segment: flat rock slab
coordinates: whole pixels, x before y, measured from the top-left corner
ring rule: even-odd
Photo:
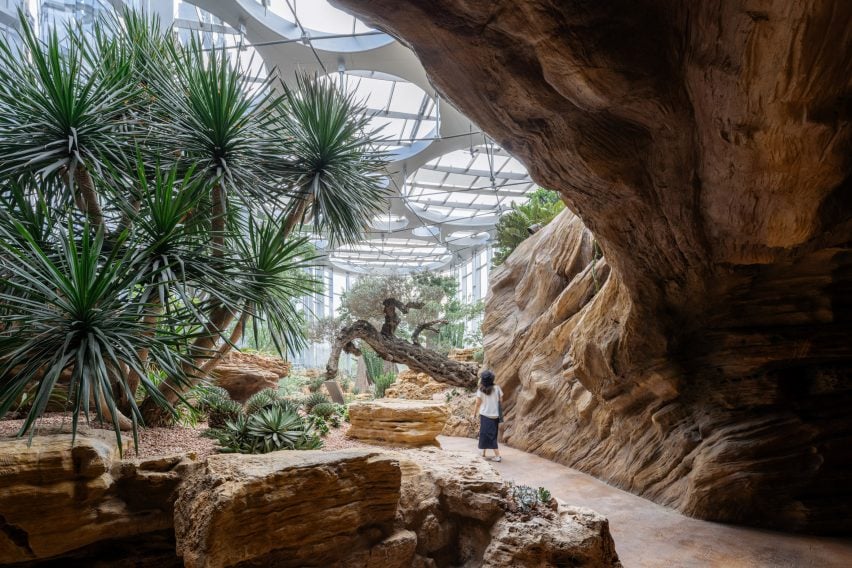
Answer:
[[[349,407],[349,414],[351,425],[347,436],[365,441],[415,447],[432,445],[437,446],[437,436],[441,434],[449,414],[445,403],[433,401],[394,399],[379,399],[375,400],[353,403]]]
[[[366,551],[391,535],[400,494],[401,475],[399,463],[394,457],[373,451],[359,449],[334,452],[310,451],[284,451],[261,455],[219,455],[210,457],[205,468],[187,481],[175,506],[175,527],[177,550],[187,568],[217,568],[231,566],[332,566],[361,550]]]

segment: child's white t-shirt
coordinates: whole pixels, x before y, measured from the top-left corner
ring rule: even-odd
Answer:
[[[502,395],[502,391],[499,386],[494,385],[491,394],[486,394],[479,389],[477,389],[476,396],[482,401],[479,410],[479,414],[492,418],[499,418],[499,400]]]

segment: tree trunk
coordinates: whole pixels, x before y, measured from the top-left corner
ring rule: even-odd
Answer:
[[[415,371],[428,374],[437,381],[460,387],[471,388],[477,384],[477,366],[450,360],[437,352],[379,332],[375,327],[365,320],[359,320],[343,329],[338,335],[332,348],[326,370],[326,380],[334,380],[337,375],[340,355],[344,351],[359,355],[359,351],[352,342],[357,339],[364,341],[383,359],[395,363],[403,363]]]
[[[98,197],[94,187],[94,183],[89,172],[82,164],[78,164],[72,181],[67,168],[63,167],[59,173],[71,192],[76,206],[86,217],[92,227],[99,230],[103,225],[103,214],[98,201]]]
[[[313,195],[309,195],[304,197],[292,212],[287,217],[285,223],[284,232],[285,238],[290,236],[293,230],[301,223],[307,209],[313,201]]]
[[[195,340],[191,348],[191,355],[195,361],[195,366],[203,368],[202,359],[210,356],[215,348],[222,331],[228,327],[235,317],[234,311],[225,307],[221,306],[213,309],[207,329],[208,334]],[[186,378],[183,385],[174,378],[168,378],[159,385],[158,389],[169,404],[173,405],[177,403],[180,398],[180,394],[204,377],[198,373],[202,370],[194,368],[186,363],[183,368]],[[165,426],[170,425],[172,421],[170,412],[156,403],[149,395],[143,402],[140,408],[146,426]],[[207,370],[212,370],[212,366]]]
[[[226,219],[225,193],[220,183],[216,183],[212,189],[211,194],[212,205],[211,216],[211,236],[212,254],[215,258],[224,256],[224,242]]]
[[[119,391],[117,404],[119,409],[126,414],[131,412],[130,398],[135,396],[142,378],[135,370],[130,369],[127,374],[127,383],[129,391],[129,395],[123,390]],[[143,318],[142,323],[146,330],[143,335],[150,338],[155,335],[158,321],[163,311],[163,308],[157,297],[149,304],[150,310]],[[137,353],[139,360],[140,366],[144,372],[149,355],[149,348],[143,348]]]

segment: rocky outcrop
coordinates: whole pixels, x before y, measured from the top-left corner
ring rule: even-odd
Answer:
[[[234,401],[244,402],[254,394],[268,388],[276,389],[280,378],[289,375],[290,366],[288,362],[278,358],[256,354],[230,351],[217,365],[213,374],[216,384],[227,390]]]
[[[351,425],[346,436],[368,442],[393,445],[414,446],[438,445],[437,438],[441,433],[447,420],[447,408],[443,402],[396,399],[378,399],[370,401],[356,402],[349,405],[349,416]]]
[[[164,554],[166,559],[174,558],[171,532],[175,494],[180,481],[198,464],[178,456],[139,460],[119,460],[114,433],[90,429],[79,434],[73,447],[70,443],[70,434],[60,434],[35,437],[29,447],[26,439],[2,440],[0,446],[0,564],[34,562],[76,554],[87,549],[90,554],[100,554],[98,546],[108,545],[109,549],[136,550],[133,564],[116,558],[113,566],[144,565],[146,559],[159,562]],[[149,540],[150,546],[144,554],[139,552],[146,547],[132,544],[134,540]]]
[[[434,562],[433,566],[481,566],[487,568],[500,568],[508,566],[553,567],[561,566],[594,567],[621,567],[606,519],[589,510],[560,507],[555,513],[518,514],[510,510],[507,487],[500,476],[486,461],[466,454],[426,448],[398,455],[403,478],[397,524],[416,534],[416,561],[424,559]]]
[[[477,350],[476,348],[455,348],[450,350],[448,354],[448,358],[455,361],[462,362],[475,362],[475,354]]]
[[[307,451],[278,452],[262,455],[219,455],[209,457],[205,468],[188,481],[176,504],[175,525],[177,550],[187,568],[208,568],[243,565],[256,565],[288,567],[311,566],[332,566],[360,552],[366,552],[391,535],[400,493],[400,471],[396,460],[368,450],[345,450],[338,452]],[[398,534],[394,543],[385,543],[384,548],[404,547]]]
[[[319,566],[337,568],[394,568],[459,566],[564,565],[598,567],[620,567],[605,519],[589,512],[581,515],[567,511],[519,515],[509,500],[507,487],[489,464],[475,455],[445,452],[434,448],[411,450],[282,451],[263,455],[216,455],[200,463],[180,456],[118,461],[112,433],[93,432],[80,436],[72,448],[69,434],[36,437],[31,448],[22,441],[0,440],[0,565],[34,566],[48,561],[50,565],[167,568],[182,566]]]
[[[387,398],[396,398],[414,400],[432,400],[435,395],[443,393],[449,386],[438,382],[428,375],[424,373],[420,373],[410,370],[406,370],[399,373],[395,382],[386,389],[384,395]]]
[[[494,567],[517,566],[547,568],[556,568],[566,566],[620,566],[613,542],[610,538],[600,538],[609,533],[607,520],[589,509],[580,508],[560,507],[553,516],[530,516],[508,515],[497,522],[490,532],[491,539],[483,557],[483,566]]]
[[[463,389],[454,389],[447,393],[447,397],[448,417],[442,435],[459,437],[478,438],[479,432],[479,419],[474,413],[476,398],[475,392],[471,392]]]
[[[702,518],[821,532],[852,532],[849,456],[852,392],[852,161],[850,157],[850,66],[852,4],[843,0],[796,2],[769,0],[753,5],[734,0],[695,3],[678,0],[589,2],[537,0],[485,3],[456,0],[334,0],[339,5],[409,43],[424,64],[436,89],[528,167],[537,183],[557,191],[591,231],[606,261],[592,259],[592,239],[569,214],[538,234],[524,247],[494,276],[484,324],[486,355],[508,395],[506,433],[509,443],[567,463],[627,489]]]

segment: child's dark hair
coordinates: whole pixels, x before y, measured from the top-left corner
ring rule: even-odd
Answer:
[[[494,373],[488,370],[484,370],[480,375],[481,382],[480,383],[480,389],[484,394],[489,395],[492,393],[494,385],[495,377]]]

